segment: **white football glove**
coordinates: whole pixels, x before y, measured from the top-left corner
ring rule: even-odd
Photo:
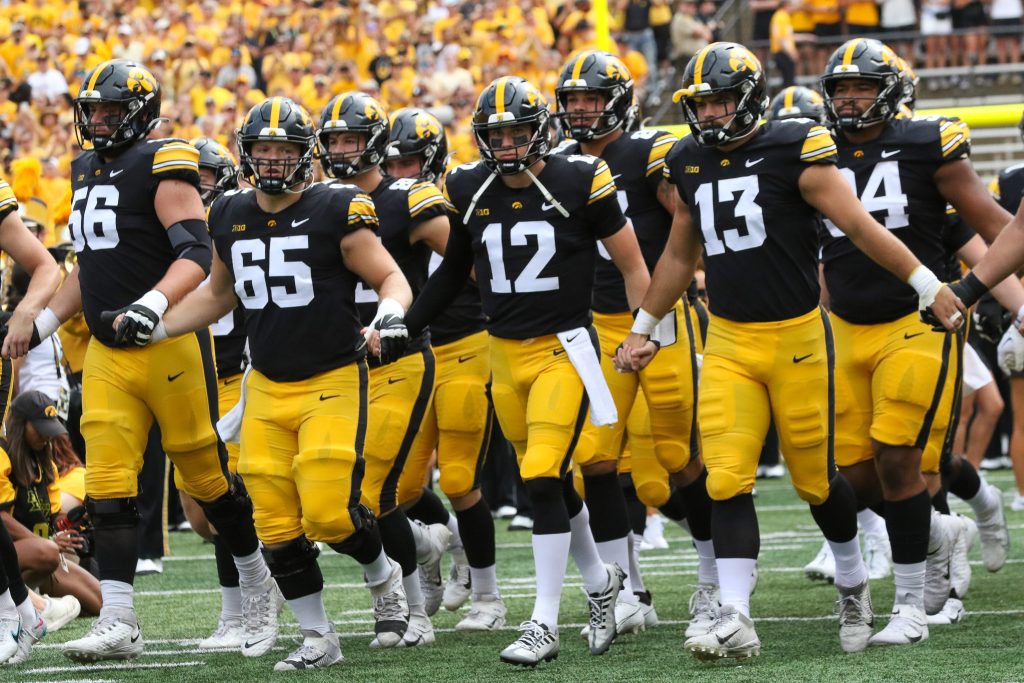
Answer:
[[[997,361],[1000,368],[1006,375],[1024,370],[1024,338],[1016,326],[1011,326],[1004,333],[997,347]]]

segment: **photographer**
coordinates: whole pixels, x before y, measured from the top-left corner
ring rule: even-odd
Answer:
[[[101,606],[100,587],[96,578],[74,563],[68,563],[63,553],[75,555],[83,547],[86,540],[75,530],[61,531],[55,534],[53,524],[61,505],[58,462],[73,463],[76,459],[71,451],[66,429],[58,418],[53,402],[41,392],[31,391],[19,395],[12,403],[7,424],[7,436],[0,449],[0,517],[14,542],[21,571],[27,585],[51,596],[73,595],[78,599],[86,615],[97,615]]]

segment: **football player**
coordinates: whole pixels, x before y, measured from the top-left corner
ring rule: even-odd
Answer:
[[[430,489],[424,489],[419,501],[407,513],[420,521],[443,523],[453,532],[450,547],[453,561],[450,576],[441,598],[446,609],[456,610],[468,599],[472,600],[467,615],[455,625],[456,630],[490,630],[503,627],[507,611],[497,586],[494,522],[485,499],[481,496],[479,474],[490,443],[493,412],[488,390],[490,369],[485,321],[476,284],[470,281],[441,315],[430,323],[431,344],[435,355],[436,378],[434,399],[420,429],[434,432],[437,445],[437,462],[440,473],[440,487],[450,501],[456,517],[450,516]],[[413,178],[437,184],[443,180],[449,155],[445,131],[439,120],[424,109],[408,108],[395,112],[390,121],[389,145],[385,165],[388,175],[397,178]],[[414,474],[399,481],[399,498],[404,498],[404,486],[418,483]],[[424,587],[433,590],[434,576],[424,575]],[[431,270],[441,261],[435,253],[431,258]]]
[[[530,667],[558,656],[558,612],[567,559],[570,552],[582,574],[590,608],[589,650],[594,654],[606,652],[616,634],[615,603],[625,575],[619,567],[601,562],[588,521],[586,508],[566,475],[590,406],[591,421],[609,425],[618,416],[601,372],[590,312],[598,240],[623,272],[628,302],[635,307],[650,279],[631,227],[619,208],[614,181],[605,162],[587,155],[549,156],[549,111],[547,101],[532,84],[518,77],[500,77],[487,86],[479,97],[472,124],[483,161],[459,166],[446,178],[445,195],[452,226],[445,257],[409,313],[410,334],[420,333],[461,289],[474,266],[488,323],[493,403],[503,432],[514,446],[534,511],[533,544],[537,594],[532,617],[521,625],[522,635],[501,653],[501,661]]]
[[[239,480],[225,475],[214,425],[218,406],[209,333],[202,331],[144,349],[166,309],[198,286],[210,270],[212,251],[199,188],[198,151],[182,139],[147,139],[160,120],[161,91],[153,74],[140,64],[126,60],[104,61],[86,74],[75,102],[75,127],[80,145],[89,148],[72,161],[72,197],[69,227],[78,262],[36,324],[40,338],[48,336],[65,320],[83,309],[91,334],[83,374],[82,432],[89,452],[86,507],[95,526],[95,545],[103,598],[101,614],[85,636],[63,644],[64,655],[78,662],[136,657],[144,648],[133,603],[133,583],[138,551],[137,477],[152,420],[160,424],[164,449],[175,466],[178,486],[198,502],[228,544],[240,575],[247,639],[240,649],[249,657],[268,651],[276,639],[280,594],[259,551],[249,498]]]
[[[573,462],[581,467],[591,526],[603,560],[630,567],[627,536],[631,528],[616,468],[627,434],[630,446],[629,471],[639,500],[654,507],[663,507],[669,501],[668,472],[682,502],[700,559],[696,604],[701,617],[711,619],[717,581],[710,529],[710,501],[705,484],[706,474],[697,449],[694,330],[686,302],[679,300],[660,326],[658,340],[662,346],[657,360],[640,373],[618,373],[612,364],[618,343],[627,335],[633,321],[622,274],[605,251],[599,250],[593,294],[594,325],[601,343],[602,369],[622,420],[606,427],[585,426]],[[666,132],[650,129],[627,133],[622,129],[633,101],[633,80],[623,61],[607,52],[585,51],[564,65],[556,90],[561,128],[576,142],[560,146],[559,154],[589,154],[603,159],[616,181],[618,203],[634,228],[648,270],[652,272],[668,238],[673,208],[673,189],[662,177],[665,156],[678,138]],[[644,627],[644,610],[628,576],[616,610],[619,631],[636,630]]]
[[[877,645],[910,644],[928,637],[926,614],[939,612],[949,594],[949,556],[954,529],[945,528],[949,518],[929,509],[931,496],[921,471],[932,475],[933,493],[937,491],[940,455],[948,433],[958,387],[947,376],[959,377],[961,339],[952,333],[934,334],[919,318],[914,290],[872,261],[834,224],[826,219],[822,233],[822,262],[836,344],[836,465],[853,486],[863,506],[882,505],[893,554],[896,591],[892,620],[870,642]],[[895,118],[906,95],[905,77],[894,52],[876,40],[850,39],[831,55],[821,80],[827,114],[834,127],[840,171],[868,210],[930,269],[943,270],[947,252],[942,240],[947,200],[982,235],[994,236],[1011,217],[990,197],[968,161],[970,133],[961,121],[939,117]],[[986,498],[979,529],[1005,527],[1001,507]],[[1024,298],[1014,298],[1014,308],[1024,305]]]
[[[671,235],[632,330],[616,357],[622,370],[640,370],[657,351],[649,336],[692,278],[694,265],[703,250],[711,317],[706,342],[698,402],[702,451],[708,471],[707,487],[713,502],[712,529],[722,604],[719,618],[706,633],[688,639],[684,647],[699,659],[754,656],[761,646],[749,614],[749,597],[760,538],[752,495],[758,457],[771,417],[795,487],[836,554],[841,648],[848,652],[865,649],[873,622],[867,573],[857,541],[856,498],[848,483],[834,470],[831,426],[834,418],[833,347],[828,318],[820,307],[817,265],[819,211],[834,221],[856,244],[918,291],[922,306],[932,304],[949,327],[963,314],[953,293],[865,211],[836,167],[835,144],[827,128],[805,119],[760,122],[767,106],[765,74],[755,55],[739,44],[718,42],[701,49],[687,65],[681,90],[676,92],[692,134],[675,145],[666,162],[666,176],[676,187],[678,195]]]
[[[789,86],[775,95],[772,99],[768,115],[768,119],[779,121],[792,118],[806,118],[824,124],[826,120],[823,97],[817,92],[804,86]]]
[[[367,368],[355,301],[356,278],[361,278],[381,294],[380,311],[369,326],[381,332],[381,355],[400,354],[406,338],[402,315],[412,296],[397,265],[376,239],[377,220],[372,200],[349,185],[312,184],[316,137],[311,117],[290,99],[275,96],[253,107],[238,132],[241,175],[253,188],[228,193],[211,207],[210,220],[216,251],[210,285],[197,290],[169,312],[155,336],[175,336],[211,325],[242,303],[252,365],[245,382],[238,469],[252,493],[256,526],[272,572],[298,620],[303,641],[299,648],[275,665],[276,671],[327,667],[343,660],[336,635],[322,603],[323,577],[317,562],[316,540],[359,561],[374,599],[376,640],[382,647],[400,644],[409,615],[398,565],[385,555],[374,516],[359,501],[366,424]]]
[[[24,225],[18,211],[18,202],[10,185],[0,178],[0,248],[32,275],[26,295],[0,329],[3,338],[0,362],[0,425],[5,420],[12,387],[12,359],[24,356],[33,342],[38,344],[34,322],[60,283],[60,269],[42,244]],[[4,526],[0,523],[0,662],[18,663],[27,660],[33,644],[46,634],[45,624],[34,608],[22,577],[13,541]]]
[[[435,640],[429,616],[437,610],[443,597],[439,561],[453,534],[442,522],[425,525],[410,522],[402,506],[410,506],[421,497],[437,437],[421,428],[433,400],[436,368],[428,331],[412,338],[403,356],[387,366],[370,358],[369,403],[367,420],[366,471],[362,486],[363,501],[378,517],[385,550],[401,564],[410,608],[410,623],[403,642],[404,646],[427,645]],[[411,178],[394,179],[383,174],[380,167],[387,153],[389,128],[387,115],[380,103],[362,92],[338,94],[324,107],[317,132],[321,165],[325,175],[356,186],[372,198],[380,221],[379,238],[401,269],[415,296],[426,280],[431,251],[442,253],[449,234],[442,193],[432,183]],[[355,296],[361,320],[368,328],[377,308],[378,296],[363,283],[358,283]]]

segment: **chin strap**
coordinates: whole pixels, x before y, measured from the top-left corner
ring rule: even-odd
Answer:
[[[529,169],[525,169],[524,171],[540,191],[546,201],[550,204],[565,218],[569,218],[570,214],[561,203],[557,201],[547,189]]]
[[[496,173],[492,172],[485,180],[473,196],[466,212],[463,217],[463,224],[468,225],[470,217],[472,216],[476,205],[485,191],[493,181],[497,175]]]

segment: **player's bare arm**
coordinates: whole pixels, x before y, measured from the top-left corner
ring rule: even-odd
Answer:
[[[27,354],[34,329],[34,321],[60,284],[60,268],[40,241],[33,236],[25,226],[17,212],[11,211],[0,224],[0,248],[11,256],[13,260],[31,274],[31,279],[25,296],[15,309],[7,325],[7,333],[3,343],[2,354],[4,358],[16,358]]]
[[[237,304],[230,271],[215,252],[213,257],[210,281],[187,294],[178,304],[173,306],[162,319],[163,332],[170,337],[177,336],[208,327],[235,308]],[[161,332],[154,332],[154,342],[162,338]]]
[[[1012,219],[1012,215],[1000,206],[991,195],[967,158],[964,158],[941,165],[934,176],[936,187],[945,199],[950,202],[970,227],[989,243],[994,241],[1004,226]]]
[[[623,227],[613,235],[602,240],[604,246],[622,275],[625,283],[627,298],[630,308],[634,310],[639,307],[650,284],[650,276],[645,263],[632,225],[628,221]]]
[[[410,233],[410,244],[424,242],[438,255],[443,256],[447,243],[450,230],[450,224],[447,215],[442,215],[430,219],[416,226]]]
[[[929,307],[946,329],[952,330],[962,323],[962,317],[966,310],[954,293],[940,282],[913,254],[903,243],[873,219],[857,198],[836,167],[828,165],[808,167],[800,176],[799,185],[804,200],[832,221],[856,246],[878,264],[912,286],[918,293],[922,309]]]
[[[376,291],[380,300],[391,299],[401,306],[402,310],[407,311],[412,302],[412,290],[396,262],[372,232],[368,230],[357,230],[343,237],[340,244],[342,256],[346,267],[362,279]]]

